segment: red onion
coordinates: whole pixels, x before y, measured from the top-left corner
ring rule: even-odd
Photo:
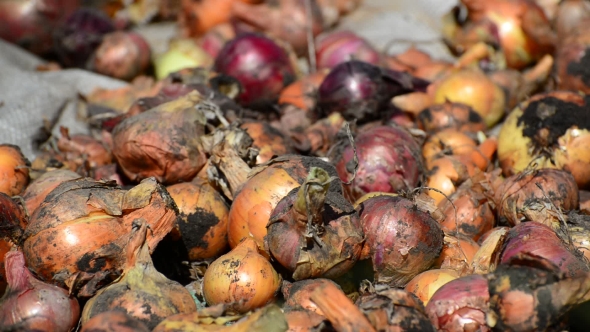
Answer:
[[[5,0],[0,2],[0,38],[15,43],[24,48],[36,54],[44,54],[51,50],[52,44],[51,34],[54,28],[58,25],[79,6],[80,0]]]
[[[508,232],[500,258],[502,264],[507,262],[513,257],[520,254],[531,254],[548,260],[559,267],[562,272],[571,277],[583,275],[590,271],[588,264],[584,261],[583,254],[576,249],[569,249],[568,244],[560,239],[556,232],[547,226],[537,222],[532,221],[522,223],[515,226]]]
[[[37,280],[26,267],[23,254],[19,251],[11,251],[5,255],[8,290],[0,300],[0,325],[3,331],[39,331],[66,332],[72,330],[76,327],[80,313],[80,307],[75,298],[71,298],[66,290]]]
[[[420,147],[409,132],[397,126],[379,126],[358,135],[355,141],[359,164],[355,178],[351,185],[345,185],[345,190],[351,200],[355,200],[368,192],[395,192],[413,189],[418,183],[422,168],[422,160]],[[354,152],[352,146],[348,145],[340,153],[336,152],[337,156],[334,160],[338,174],[343,181],[347,181],[354,170]]]
[[[362,226],[366,239],[361,255],[361,259],[371,258],[375,275],[375,281],[382,283],[387,283],[396,287],[403,287],[415,276],[431,267],[442,251],[443,243],[443,232],[436,221],[426,212],[421,211],[411,200],[399,196],[379,195],[370,198],[360,203],[357,209],[360,215]]]
[[[456,279],[447,283],[437,290],[426,306],[426,312],[431,321],[439,331],[452,332],[477,331],[486,332],[492,330],[487,326],[486,319],[489,299],[487,278],[481,275],[474,274]]]
[[[381,68],[362,61],[352,60],[337,65],[326,77],[318,89],[318,105],[325,116],[333,112],[340,112],[348,120],[356,119],[361,122],[379,118],[379,111],[383,110],[393,97],[409,92],[424,91],[428,83],[407,73]]]
[[[54,41],[54,49],[62,65],[69,67],[85,67],[87,61],[95,50],[101,43],[104,35],[115,30],[114,24],[108,16],[99,10],[91,8],[80,8],[70,15],[64,24],[55,31],[53,35]]]
[[[372,46],[368,41],[352,32],[347,30],[340,30],[327,33],[320,36],[316,39],[316,59],[318,68],[332,68],[344,62],[352,60],[358,60],[375,65],[379,65],[382,61],[382,56],[379,51]]]
[[[283,88],[295,80],[295,69],[287,51],[278,45],[272,40],[262,35],[250,33],[245,33],[226,43],[217,56],[214,67],[215,71],[235,77],[242,85],[244,89],[237,99],[242,103],[249,106],[263,104],[276,100]]]
[[[299,188],[294,189],[277,204],[272,213],[267,228],[267,234],[265,238],[265,248],[275,260],[292,273],[292,279],[297,280],[320,277],[331,278],[339,277],[353,267],[360,255],[363,241],[363,237],[358,214],[353,207],[341,194],[329,191],[330,185],[333,179],[327,171],[318,167],[312,167],[307,178]]]

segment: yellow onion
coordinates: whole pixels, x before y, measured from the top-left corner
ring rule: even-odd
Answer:
[[[442,104],[449,101],[464,104],[472,108],[481,116],[488,127],[491,127],[501,119],[505,112],[506,96],[502,89],[497,85],[480,70],[472,69],[464,69],[455,72],[438,81],[431,87],[429,87],[429,93],[433,89],[432,91],[435,104]]]
[[[4,193],[10,196],[19,195],[29,183],[29,169],[30,163],[22,153],[19,147],[8,144],[0,144],[0,192]]]
[[[203,294],[207,303],[211,306],[222,303],[227,304],[228,311],[236,313],[245,313],[251,310],[261,307],[274,300],[275,296],[280,286],[281,278],[266,258],[258,253],[258,248],[256,243],[253,239],[247,238],[231,251],[215,260],[206,270],[203,281]]]
[[[567,91],[555,91],[547,93],[535,95],[514,109],[506,119],[498,136],[498,158],[504,174],[508,176],[515,174],[523,170],[533,162],[537,168],[552,168],[566,170],[572,174],[580,189],[588,188],[590,184],[590,169],[588,165],[590,161],[590,109],[585,97],[575,92]]]
[[[431,269],[423,272],[417,275],[405,286],[405,290],[414,294],[426,305],[432,296],[440,287],[449,282],[460,277],[460,275],[457,271],[449,269]]]

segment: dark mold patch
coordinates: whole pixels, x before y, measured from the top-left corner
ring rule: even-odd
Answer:
[[[219,218],[213,213],[202,208],[197,208],[194,213],[182,216],[183,218],[178,223],[182,236],[182,240],[188,251],[194,248],[200,248],[207,249],[209,243],[204,239],[209,230],[220,222]]]
[[[587,48],[585,51],[583,56],[577,61],[572,61],[568,64],[567,69],[567,74],[574,76],[581,78],[580,79],[585,85],[590,86],[590,48]]]

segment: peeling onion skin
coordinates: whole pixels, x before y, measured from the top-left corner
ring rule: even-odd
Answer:
[[[459,278],[451,281],[444,285],[435,292],[426,306],[425,310],[428,316],[438,331],[451,332],[464,332],[473,331],[488,332],[492,329],[486,324],[486,316],[489,310],[488,303],[489,303],[488,282],[485,276],[475,274]]]
[[[548,168],[543,168],[535,171],[526,171],[509,177],[495,190],[494,199],[499,218],[504,219],[513,226],[527,220],[539,222],[558,229],[561,223],[555,207],[564,212],[577,209],[579,205],[579,193],[578,188],[572,175],[565,171]]]
[[[499,134],[497,154],[504,175],[509,176],[524,170],[528,165],[534,161],[538,168],[552,168],[566,170],[572,174],[580,189],[588,189],[590,185],[590,170],[587,166],[590,162],[590,109],[586,97],[572,91],[554,91],[548,93],[538,94],[523,102],[510,113],[504,122]],[[542,119],[539,114],[543,115]]]
[[[360,259],[371,259],[375,273],[375,281],[382,283],[386,283],[394,287],[403,287],[416,275],[430,268],[441,253],[443,246],[443,232],[437,222],[426,212],[420,211],[413,202],[405,198],[398,196],[383,195],[371,197],[359,204],[358,209],[366,239]]]

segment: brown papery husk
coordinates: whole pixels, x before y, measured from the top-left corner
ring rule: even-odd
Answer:
[[[308,177],[301,187],[294,189],[278,203],[271,215],[267,228],[268,233],[265,238],[265,248],[275,260],[292,273],[292,279],[297,280],[322,277],[333,278],[341,276],[351,268],[359,258],[364,240],[364,236],[361,227],[359,216],[353,206],[340,194],[328,191],[331,179],[328,173],[320,168],[312,168]],[[307,188],[311,188],[317,180],[323,183],[322,188],[307,192]],[[303,205],[307,210],[302,209]]]
[[[112,182],[103,182],[84,178],[64,182],[54,189],[36,211],[32,215],[25,231],[23,249],[28,266],[40,279],[63,286],[67,284],[71,291],[77,292],[79,296],[90,296],[94,294],[97,281],[114,277],[123,266],[126,257],[120,253],[125,246],[132,228],[133,220],[144,219],[152,230],[148,235],[148,243],[153,250],[160,241],[173,227],[178,211],[176,206],[166,190],[152,178],[146,179],[138,185],[127,191],[121,189]],[[88,286],[82,290],[77,288],[83,286]]]
[[[574,246],[583,254],[587,261],[590,261],[590,215],[582,214],[577,211],[569,211],[567,218],[568,234]]]
[[[543,168],[538,170],[527,170],[507,178],[494,192],[494,199],[497,209],[498,216],[514,226],[525,220],[536,221],[547,225],[555,229],[559,228],[561,223],[560,218],[562,212],[567,214],[567,211],[577,209],[579,204],[579,196],[578,187],[574,178],[569,172],[555,169]]]
[[[271,126],[267,121],[249,121],[240,125],[240,128],[245,130],[252,139],[252,147],[253,147],[259,150],[256,160],[257,165],[267,162],[274,157],[284,155],[291,152],[291,148],[289,142],[280,131]]]
[[[337,284],[329,279],[321,278],[315,279],[307,279],[290,283],[284,280],[281,291],[285,300],[283,307],[283,309],[288,308],[301,308],[315,313],[319,315],[323,316],[323,313],[311,299],[311,294],[314,289],[326,283]]]
[[[443,248],[439,256],[434,263],[434,267],[454,270],[461,273],[465,273],[473,263],[473,259],[480,247],[476,242],[469,238],[458,234],[445,234]]]
[[[46,172],[29,184],[22,195],[28,214],[32,215],[36,209],[40,206],[48,194],[60,184],[65,181],[76,179],[82,177],[77,173],[67,169],[59,169]]]
[[[113,132],[113,154],[125,175],[132,181],[136,181],[153,176],[161,183],[168,184],[184,181],[190,181],[206,163],[206,158],[201,143],[200,137],[204,134],[206,121],[204,113],[198,108],[206,99],[195,90],[186,95],[177,99],[126,119],[116,126]]]
[[[188,182],[171,185],[167,189],[178,207],[179,215],[174,227],[169,236],[182,242],[188,253],[189,261],[199,261],[216,257],[226,252],[228,248],[227,231],[227,223],[229,208],[223,197],[206,181],[196,178],[192,182]]]
[[[312,311],[300,308],[283,308],[283,312],[287,321],[289,327],[288,332],[324,332],[333,331],[333,330],[326,321],[324,316],[318,314]]]
[[[567,312],[577,305],[590,299],[590,272],[574,277],[568,277],[559,271],[558,267],[548,261],[535,256],[523,254],[515,256],[505,264],[501,264],[493,273],[487,275],[490,298],[489,306],[490,310],[486,319],[489,326],[497,330],[510,331],[542,331],[565,328]]]
[[[148,224],[143,221],[138,230],[134,230],[126,248],[126,265],[120,278],[113,283],[97,292],[85,305],[81,318],[82,325],[97,314],[111,310],[118,310],[122,311],[146,324],[148,328],[152,329],[168,316],[181,313],[190,313],[198,310],[190,293],[180,284],[167,278],[156,270],[151,259],[147,240]]]
[[[484,234],[483,240],[479,249],[473,257],[470,272],[476,274],[486,274],[494,271],[499,262],[502,249],[509,227],[497,227]]]
[[[80,332],[148,332],[150,331],[146,325],[137,319],[123,312],[114,310],[112,311],[106,311],[96,315],[87,321],[80,330]]]
[[[13,199],[4,193],[0,192],[0,240],[9,241],[15,244],[20,244],[24,230],[28,221],[28,216],[26,212],[26,208],[22,202],[17,199]]]
[[[223,310],[220,310],[216,307],[207,308],[188,314],[179,314],[171,316],[160,323],[152,332],[171,332],[182,331],[197,332],[218,331],[247,332],[251,331],[270,332],[283,332],[288,330],[288,324],[285,315],[277,305],[270,304],[262,308],[252,311],[248,315],[242,316],[223,316]]]
[[[204,150],[210,155],[206,170],[209,181],[217,187],[232,201],[237,191],[247,180],[252,166],[254,166],[259,152],[258,149],[251,147],[254,141],[244,129],[238,127],[238,123],[233,123],[227,127],[222,127],[218,128],[210,135],[201,138]]]
[[[361,289],[362,294],[355,303],[377,331],[385,331],[389,332],[402,331],[436,331],[436,330],[426,315],[423,303],[411,293],[405,290],[386,287],[378,287],[375,289],[370,285],[367,290],[362,284]]]
[[[69,135],[69,129],[65,127],[60,127],[61,136],[57,142],[57,146],[66,160],[70,161],[76,164],[78,168],[87,172],[91,169],[101,166],[109,164],[112,162],[112,154],[102,142],[89,135],[81,134]]]

